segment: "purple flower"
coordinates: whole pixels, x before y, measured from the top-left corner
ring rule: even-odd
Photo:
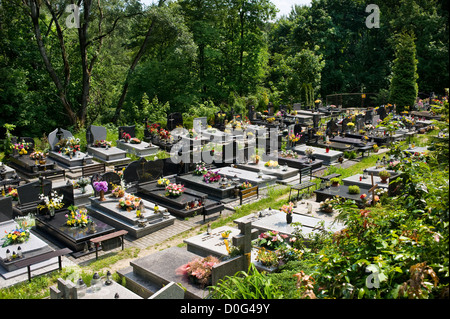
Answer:
[[[97,182],[94,182],[93,185],[96,191],[98,192],[102,191],[106,192],[108,189],[108,183],[105,181],[101,181]]]

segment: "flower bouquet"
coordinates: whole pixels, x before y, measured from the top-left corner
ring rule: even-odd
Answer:
[[[141,142],[141,140],[135,137],[134,137],[130,139],[130,143],[133,144],[140,144]]]
[[[210,283],[211,279],[212,269],[214,265],[220,263],[220,260],[216,257],[212,256],[208,256],[204,258],[199,257],[193,260],[186,264],[179,267],[176,271],[177,274],[186,276],[195,283],[205,286]]]
[[[86,227],[91,220],[89,216],[88,217],[87,209],[85,208],[79,208],[76,206],[71,206],[68,208],[69,212],[69,213],[64,216],[68,219],[66,221],[66,225],[70,227]]]
[[[36,160],[40,160],[38,161],[45,159],[46,155],[42,152],[40,151],[36,151],[30,154],[30,158]]]
[[[314,149],[311,147],[307,147],[305,150],[305,154],[308,156],[310,156],[314,153]]]
[[[297,133],[298,134],[290,134],[288,137],[288,138],[291,143],[295,143],[299,141],[301,137],[301,135]]]
[[[166,140],[170,139],[171,135],[170,132],[164,129],[161,129],[159,132],[159,136],[161,140]]]
[[[256,261],[259,261],[263,266],[270,267],[274,267],[278,266],[279,262],[278,261],[278,256],[276,252],[269,250],[268,250],[263,247],[259,249],[256,257]]]
[[[193,138],[197,136],[198,135],[196,131],[193,129],[189,129],[188,132],[188,136],[189,138]]]
[[[79,177],[73,184],[74,188],[81,188],[83,194],[85,191],[85,187],[90,184],[90,179],[83,177]]]
[[[286,245],[285,239],[288,237],[287,235],[279,234],[279,232],[274,230],[270,231],[268,231],[260,234],[259,237],[252,242],[255,245],[259,247],[264,247],[270,249],[277,249],[281,247]]]
[[[241,190],[248,189],[252,187],[252,184],[250,182],[246,181],[242,183],[239,187]]]
[[[287,203],[289,204],[285,204],[281,207],[281,211],[287,214],[291,214],[293,213],[294,205],[292,202]]]
[[[291,158],[295,159],[299,158],[299,154],[291,150],[287,150],[285,151],[281,151],[280,156],[284,158]]]
[[[105,148],[107,147],[111,147],[111,145],[112,145],[110,141],[102,140],[95,140],[94,144],[92,145],[95,147],[101,147]]]
[[[51,215],[54,214],[55,209],[61,209],[64,205],[65,204],[61,201],[63,200],[63,195],[59,196],[57,192],[56,191],[52,191],[49,196],[45,196],[42,194],[39,195],[39,199],[44,201],[44,203],[37,206],[40,210],[44,209],[48,209]]]
[[[320,211],[322,211],[326,213],[332,213],[333,211],[333,206],[334,202],[333,199],[328,198],[321,202],[319,207]]]
[[[276,161],[271,160],[267,161],[264,165],[265,167],[272,168],[278,168],[279,166],[278,162]]]
[[[17,227],[9,232],[5,231],[6,235],[3,237],[4,241],[2,245],[2,247],[7,247],[5,246],[16,244],[20,244],[25,242],[28,241],[29,237],[30,237],[30,233],[29,229],[25,228]]]
[[[204,175],[208,171],[206,167],[206,164],[202,162],[203,163],[196,164],[196,167],[193,174],[196,175]]]
[[[27,149],[28,150],[30,146],[30,143],[28,143],[23,140],[21,141],[23,142],[16,143],[11,146],[11,148],[18,151],[19,155],[26,155],[28,153]]]
[[[218,171],[213,172],[212,170],[208,170],[203,176],[203,178],[206,183],[210,183],[217,182],[220,180],[221,176],[218,172]]]
[[[80,139],[72,136],[67,140],[67,145],[70,153],[68,154],[69,156],[71,152],[74,156],[78,150],[79,152],[80,150]]]
[[[12,200],[17,201],[18,201],[18,192],[16,188],[12,189],[8,192],[6,196],[12,197]]]
[[[96,191],[100,193],[100,201],[104,201],[105,200],[104,195],[105,192],[108,191],[108,182],[104,181],[95,181],[93,184],[93,186]]]
[[[159,131],[160,125],[156,123],[152,124],[148,127],[147,128],[149,129],[149,133],[153,136],[157,136],[159,133]]]
[[[131,135],[129,133],[123,132],[122,137],[123,140],[124,138],[125,142],[129,142],[131,139]]]
[[[170,183],[166,186],[165,191],[166,189],[166,196],[178,197],[184,193],[184,185],[174,183]]]
[[[253,163],[258,164],[260,159],[261,159],[261,156],[256,154],[255,154],[251,156],[251,161],[252,159]]]
[[[111,193],[114,197],[119,198],[125,196],[125,192],[124,188],[120,185],[114,185]]]
[[[119,199],[119,202],[118,207],[123,209],[124,210],[131,211],[135,209],[140,206],[139,205],[141,200],[142,199],[138,197],[130,194],[128,194],[123,197]]]
[[[170,184],[170,180],[166,178],[159,178],[157,182],[157,185],[161,187],[165,187]]]

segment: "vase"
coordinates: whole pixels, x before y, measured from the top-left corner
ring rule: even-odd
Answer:
[[[86,187],[85,186],[81,186],[81,192],[82,194],[86,193]]]
[[[386,184],[388,179],[388,178],[379,177],[381,178],[381,183]]]
[[[99,200],[101,201],[105,201],[106,199],[104,195],[104,191],[102,189],[100,192],[100,196]]]
[[[286,214],[286,220],[287,224],[291,224],[292,222],[292,217],[293,219],[292,214]]]
[[[53,207],[49,208],[49,212],[50,218],[53,218],[55,215],[55,209],[56,208]]]

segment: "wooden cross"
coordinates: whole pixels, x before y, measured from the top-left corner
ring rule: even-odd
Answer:
[[[373,173],[371,173],[371,182],[372,186],[368,191],[369,193],[372,192],[372,206],[376,205],[375,204],[375,189],[379,188],[378,187],[378,184],[374,184],[374,180]]]

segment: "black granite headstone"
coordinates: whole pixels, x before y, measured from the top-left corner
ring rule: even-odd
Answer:
[[[12,197],[11,197],[7,196],[9,197],[0,198],[0,222],[8,221],[9,220],[13,219],[13,218]]]
[[[120,140],[121,138],[122,140],[124,132],[125,133],[128,133],[131,137],[132,138],[136,136],[135,129],[135,125],[131,126],[119,126],[118,130],[119,136],[118,134]]]
[[[123,174],[124,181],[127,183],[133,183],[138,182],[139,178],[137,171],[138,166],[139,166],[146,162],[145,158],[139,158],[141,159],[132,162],[128,164],[126,168],[124,169]]]
[[[329,120],[331,121],[327,122],[327,129],[329,134],[337,133],[338,131],[338,127],[335,121],[333,120]]]
[[[52,184],[51,180],[43,179],[42,182],[40,180],[22,185],[17,188],[18,195],[19,199],[19,203],[22,205],[26,204],[40,201],[39,196],[42,192],[46,196],[51,192],[52,188]]]
[[[387,116],[385,107],[383,106],[382,106],[378,108],[377,112],[380,117],[381,120],[385,120],[383,119]]]
[[[163,159],[164,164],[163,169],[163,176],[177,175],[181,173],[182,171],[182,164],[178,163],[174,163],[171,159],[172,158],[165,158],[167,159]]]
[[[120,185],[121,181],[121,179],[119,175],[117,173],[113,172],[104,172],[100,177],[101,180],[104,181],[108,182],[108,192],[112,191],[112,190],[114,186],[112,185],[118,186],[116,185]]]
[[[182,114],[178,112],[176,112],[169,114],[167,117],[167,130],[171,131],[172,130],[179,126],[183,126],[183,119]]]
[[[347,129],[347,125],[350,121],[350,119],[346,118],[345,117],[342,121],[342,132],[345,132]]]
[[[156,180],[163,176],[163,172],[164,162],[162,159],[158,159],[154,161],[150,161],[144,162],[142,160],[136,168],[136,172],[138,177],[138,181],[139,183],[143,182],[147,182]]]

